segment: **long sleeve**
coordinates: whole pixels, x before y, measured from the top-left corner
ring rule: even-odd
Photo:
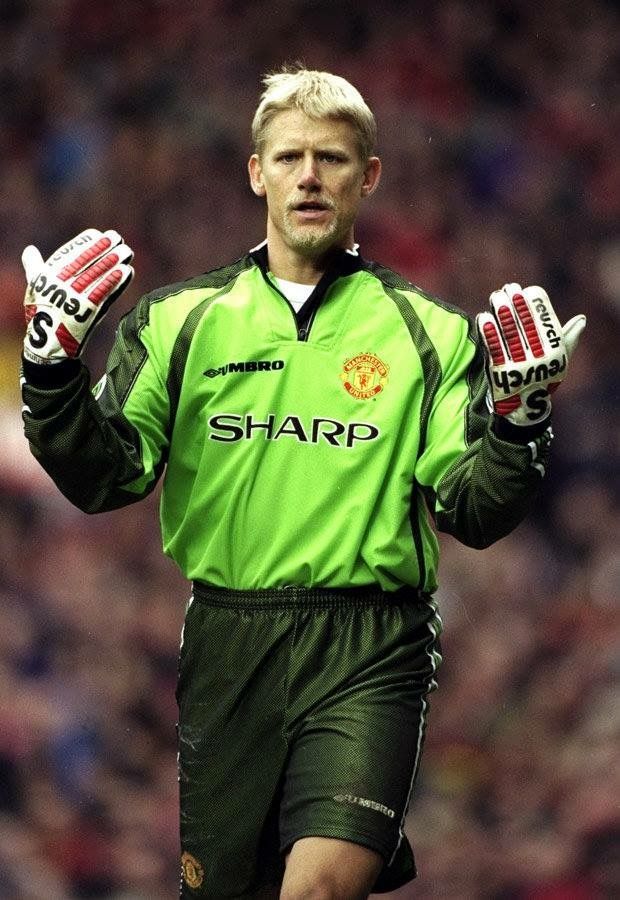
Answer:
[[[32,452],[66,497],[79,508],[90,513],[113,509],[139,500],[152,490],[163,468],[168,444],[169,397],[158,369],[157,355],[149,344],[149,303],[143,301],[121,321],[108,362],[105,375],[91,392],[89,371],[81,362],[71,360],[52,366],[39,366],[24,360],[22,384],[24,428]]]
[[[425,492],[438,529],[451,534],[465,544],[479,549],[487,546],[512,531],[530,510],[546,467],[551,437],[549,422],[530,428],[519,428],[490,413],[486,404],[487,386],[482,351],[476,339],[474,324],[470,320],[467,328],[463,328],[460,344],[454,355],[441,366],[441,376],[431,405],[424,449],[417,466],[416,475]]]

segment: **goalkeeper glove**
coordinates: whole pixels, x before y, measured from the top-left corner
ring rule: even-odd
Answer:
[[[103,233],[96,229],[87,229],[60,248],[45,261],[36,247],[30,245],[23,250],[22,259],[28,284],[24,300],[27,329],[24,345],[24,358],[38,364],[53,364],[71,358],[77,358],[96,324],[100,322],[112,303],[128,285],[135,272],[130,264],[134,254],[116,231],[110,230]]]
[[[585,315],[575,316],[562,327],[546,292],[538,286],[522,288],[517,284],[508,284],[489,296],[491,311],[477,315],[477,324],[487,356],[487,374],[489,381],[489,405],[498,414],[517,426],[532,426],[547,418],[551,410],[550,396],[565,377],[568,361],[577,344],[586,322]]]

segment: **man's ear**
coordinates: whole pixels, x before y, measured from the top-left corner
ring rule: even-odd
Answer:
[[[248,161],[248,169],[251,188],[256,195],[260,197],[264,197],[266,192],[263,180],[262,168],[258,154],[253,154]]]
[[[361,197],[367,197],[375,190],[379,183],[382,168],[380,159],[377,157],[369,157],[363,175],[363,179],[361,187]]]

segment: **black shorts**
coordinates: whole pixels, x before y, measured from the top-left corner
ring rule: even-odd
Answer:
[[[282,881],[284,853],[302,836],[324,836],[352,841],[378,851],[386,863],[374,891],[393,890],[415,877],[413,854],[402,829],[421,755],[428,701],[440,659],[439,636],[442,626],[433,599],[409,590],[387,595],[377,590],[327,591],[292,589],[256,592],[224,591],[196,587],[186,615],[179,664],[179,771],[181,811],[182,897],[236,898],[252,896],[262,887]]]

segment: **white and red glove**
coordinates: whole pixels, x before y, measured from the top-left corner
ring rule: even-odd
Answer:
[[[45,261],[36,247],[31,245],[23,250],[22,259],[28,285],[24,300],[24,307],[27,329],[24,345],[24,355],[29,361],[40,364],[52,364],[79,356],[94,326],[100,322],[112,303],[128,285],[134,273],[131,263],[134,253],[123,241],[122,237],[114,230],[103,232],[96,229],[87,229],[60,248]]]
[[[577,344],[586,322],[585,315],[575,316],[562,327],[546,292],[539,286],[522,287],[514,282],[490,294],[491,311],[477,315],[477,324],[487,356],[487,372],[490,388],[490,404],[496,413],[517,426],[532,426],[542,421],[551,413],[550,396],[564,379],[568,361]]]

